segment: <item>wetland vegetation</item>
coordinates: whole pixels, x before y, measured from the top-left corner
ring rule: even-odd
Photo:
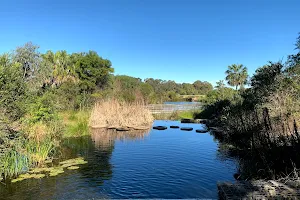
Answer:
[[[172,81],[166,81],[150,78],[143,81],[138,78],[120,75],[113,75],[114,70],[110,61],[101,57],[93,51],[68,54],[65,50],[54,52],[39,53],[39,47],[30,42],[10,52],[0,55],[0,180],[15,178],[35,167],[43,167],[59,157],[61,142],[64,138],[90,135],[89,128],[94,126],[136,129],[149,129],[153,121],[153,115],[143,106],[149,103],[160,103],[166,101],[190,100],[195,97],[202,97],[212,90],[212,86],[209,82],[196,81],[192,84],[186,83],[179,84]],[[186,118],[190,113],[185,113],[179,114]]]

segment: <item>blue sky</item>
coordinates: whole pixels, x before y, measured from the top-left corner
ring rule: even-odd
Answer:
[[[47,50],[66,50],[72,52],[95,50],[103,57],[111,60],[115,69],[115,74],[123,74],[143,78],[151,77],[180,82],[192,82],[196,80],[208,81],[213,83],[225,77],[224,72],[229,64],[238,63],[246,65],[251,75],[259,67],[270,61],[284,60],[288,54],[295,53],[294,46],[298,32],[300,32],[300,0],[294,0],[104,0],[93,1],[59,0],[44,1],[22,0],[6,0],[1,2],[0,21],[0,53],[9,51],[29,41],[39,45],[41,53]]]

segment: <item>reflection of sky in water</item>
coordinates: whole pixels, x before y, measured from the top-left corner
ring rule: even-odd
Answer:
[[[92,137],[78,138],[66,140],[62,152],[70,157],[81,155],[88,161],[88,165],[83,165],[79,170],[71,171],[67,171],[62,175],[55,177],[46,178],[39,180],[30,180],[6,186],[0,186],[0,192],[5,199],[73,199],[102,198],[217,198],[217,187],[216,183],[219,181],[232,181],[235,170],[235,162],[225,157],[217,151],[218,145],[210,134],[204,134],[196,133],[194,129],[201,129],[202,125],[198,124],[181,124],[177,122],[156,121],[154,125],[163,125],[168,126],[172,125],[187,126],[193,127],[194,131],[182,131],[178,129],[168,129],[164,131],[152,130],[149,132],[131,132],[97,131],[93,132]]]

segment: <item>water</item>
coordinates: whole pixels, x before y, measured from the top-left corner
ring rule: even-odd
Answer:
[[[233,175],[236,171],[236,163],[218,151],[218,145],[210,134],[200,134],[195,132],[195,129],[204,128],[199,124],[180,124],[180,122],[168,121],[155,121],[155,125],[163,125],[167,126],[174,125],[194,127],[194,131],[182,131],[178,129],[168,129],[164,131],[152,130],[147,133],[140,132],[136,133],[110,133],[99,130],[93,133],[93,140],[89,137],[71,139],[65,140],[62,152],[65,158],[81,156],[88,160],[88,164],[80,166],[80,169],[73,171],[71,170],[55,177],[49,177],[38,180],[27,180],[20,182],[0,186],[0,198],[5,199],[64,199],[123,198],[218,198],[217,181],[233,181]]]
[[[199,102],[164,102],[164,104],[180,105],[199,105],[197,104],[201,105],[201,103]]]

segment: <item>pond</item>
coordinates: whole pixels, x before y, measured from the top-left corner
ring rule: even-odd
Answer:
[[[210,134],[196,133],[195,129],[200,129],[205,128],[200,124],[182,124],[176,121],[155,121],[154,125],[165,125],[163,126],[177,125],[183,127],[189,126],[194,128],[194,131],[183,131],[178,129],[156,130],[152,130],[146,133],[143,131],[131,133],[121,132],[109,132],[101,130],[97,130],[93,132],[92,137],[73,138],[65,140],[61,152],[64,158],[83,156],[89,162],[81,167],[77,170],[68,170],[64,173],[54,177],[48,177],[40,179],[30,179],[15,183],[0,184],[0,199],[64,199],[123,198],[218,198],[217,181],[234,181],[233,175],[236,171],[236,161],[227,157],[218,150],[218,144]]]

